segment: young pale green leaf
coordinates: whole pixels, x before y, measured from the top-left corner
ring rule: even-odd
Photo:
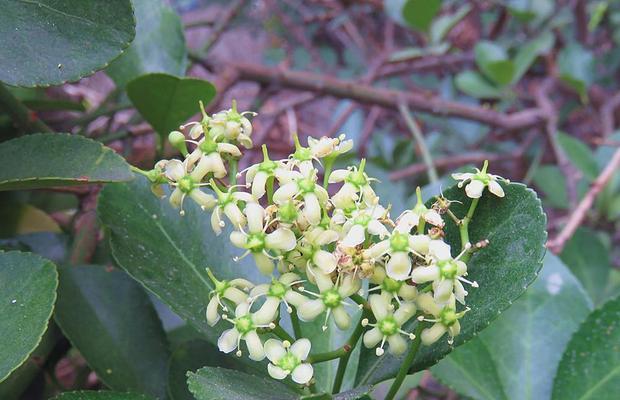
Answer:
[[[0,190],[11,190],[30,189],[59,186],[68,186],[84,184],[125,181],[133,178],[128,165],[123,158],[110,149],[95,141],[79,136],[64,134],[34,134],[13,139],[0,144],[0,158],[7,167],[0,169]]]
[[[563,149],[571,163],[581,171],[588,179],[592,180],[596,179],[599,173],[599,170],[596,159],[591,149],[581,141],[563,132],[558,132],[558,142]]]
[[[553,387],[553,394],[552,399],[557,400],[595,399],[599,400],[616,399],[620,389],[620,351],[618,347],[620,342],[620,297],[610,301],[590,314],[570,340],[559,364]]]
[[[514,58],[515,71],[511,83],[514,84],[518,82],[528,70],[534,62],[541,54],[545,54],[553,47],[554,41],[554,36],[550,31],[546,31],[519,48]]]
[[[533,400],[550,398],[553,379],[562,353],[571,336],[592,309],[591,302],[578,281],[555,255],[547,253],[541,275],[521,297],[487,329],[481,332],[478,337],[457,349],[432,369],[433,374],[441,380],[461,393],[475,399],[516,399]]]
[[[251,375],[238,371],[216,367],[204,367],[194,373],[188,372],[188,383],[189,389],[197,400],[221,400],[225,399],[248,400],[261,400],[265,399],[278,400],[290,400],[299,398],[300,395],[287,386],[277,381],[268,378]]]
[[[138,111],[146,119],[162,138],[168,135],[170,131],[175,130],[190,117],[198,112],[198,104],[201,100],[205,105],[209,103],[215,95],[216,91],[214,86],[208,81],[195,78],[179,78],[171,75],[160,73],[154,73],[141,76],[127,83],[127,94]]]
[[[212,343],[216,343],[219,333],[227,326],[220,323],[214,327],[207,326],[205,314],[210,292],[215,289],[206,272],[206,267],[210,267],[218,279],[248,278],[254,282],[262,281],[249,259],[245,262],[235,263],[232,259],[241,252],[230,244],[227,233],[217,236],[212,232],[209,215],[192,202],[186,202],[184,206],[186,215],[182,217],[166,200],[159,199],[152,194],[149,183],[145,178],[140,177],[128,183],[107,185],[101,193],[97,212],[108,230],[113,255],[119,265],[167,304],[181,317],[209,339]]]
[[[143,394],[106,391],[76,391],[72,392],[64,392],[53,398],[53,400],[152,400],[153,398]]]
[[[411,27],[423,31],[427,31],[432,23],[433,19],[441,9],[442,0],[407,0],[402,7],[402,15],[407,24]]]
[[[104,67],[112,60],[120,55],[133,39],[135,34],[135,23],[132,6],[130,0],[110,0],[103,2],[95,0],[46,0],[44,1],[15,1],[3,2],[0,18],[0,35],[3,39],[3,44],[0,48],[0,81],[17,86],[44,86],[57,85],[69,81],[75,81]]]
[[[58,274],[53,263],[37,255],[15,251],[0,252],[0,355],[0,382],[7,378],[9,374],[23,363],[40,342],[46,330],[53,310],[56,297],[56,289],[58,285]]]
[[[187,51],[181,18],[162,0],[134,0],[133,4],[135,8],[136,22],[136,36],[133,42],[123,55],[109,65],[106,71],[119,87],[123,87],[131,80],[146,73],[155,72],[162,72],[180,76],[184,75],[187,64]]]
[[[606,288],[608,284],[609,276],[612,267],[609,255],[609,251],[596,232],[588,228],[580,227],[566,244],[560,256],[562,260],[571,270],[575,276],[579,279],[595,305],[601,304],[607,300]]]
[[[463,19],[471,10],[471,6],[468,4],[463,4],[457,11],[452,14],[443,15],[435,19],[432,23],[429,34],[431,43],[437,44],[441,42],[443,39],[457,23]]]
[[[476,98],[482,98],[489,99],[502,98],[506,94],[505,90],[497,87],[476,71],[463,71],[456,75],[455,82],[456,87],[464,93]]]
[[[481,287],[470,289],[467,301],[471,309],[461,320],[461,334],[455,338],[454,346],[458,346],[466,342],[492,322],[500,313],[511,305],[525,290],[535,278],[542,264],[542,259],[545,251],[544,244],[547,236],[545,230],[546,218],[535,192],[521,184],[512,183],[504,186],[505,198],[498,198],[486,192],[480,200],[470,230],[470,240],[474,243],[488,238],[490,245],[474,254],[468,263],[469,279],[477,281]],[[372,384],[394,376],[400,367],[403,356],[397,357],[387,354],[377,358],[373,350],[364,349],[361,354],[357,382],[361,384]],[[434,364],[452,350],[445,338],[429,347],[422,347],[417,356],[410,372],[416,372]],[[464,190],[454,186],[444,192],[446,198],[458,201],[452,204],[451,209],[459,217],[465,216],[471,200],[465,196]],[[451,245],[455,256],[461,245],[457,228],[449,219],[446,225],[446,239]],[[411,322],[405,329],[412,332],[417,322]]]
[[[508,55],[504,48],[494,43],[486,41],[482,41],[477,43],[474,50],[476,64],[487,78],[500,85],[505,85],[511,82],[515,74],[516,69],[514,64],[508,57]]]
[[[166,396],[167,376],[169,354],[165,333],[150,300],[142,288],[122,271],[116,270],[108,271],[104,266],[69,266],[60,268],[60,281],[55,318],[64,333],[106,385],[115,390],[126,390],[149,394],[162,399]]]
[[[560,51],[557,62],[560,74],[560,78],[575,90],[579,94],[583,101],[587,100],[587,90],[594,80],[595,68],[595,62],[594,55],[589,51],[576,42],[572,42]]]

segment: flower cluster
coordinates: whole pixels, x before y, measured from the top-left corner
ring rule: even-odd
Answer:
[[[235,261],[250,255],[260,272],[271,279],[269,283],[255,284],[245,279],[219,280],[211,270],[207,270],[214,287],[206,311],[207,324],[231,324],[218,339],[219,350],[241,356],[246,349],[251,360],[269,359],[268,372],[275,380],[290,376],[297,384],[310,384],[313,374],[312,362],[320,362],[330,358],[310,354],[311,344],[296,328],[294,338],[280,326],[282,315],[289,314],[294,326],[317,320],[322,329],[347,329],[357,322],[366,328],[361,341],[368,348],[375,348],[376,355],[404,353],[410,340],[418,340],[429,346],[447,334],[450,344],[460,330],[460,320],[469,309],[465,305],[469,287],[477,288],[478,284],[467,279],[467,261],[474,248],[466,241],[458,252],[443,240],[446,214],[450,216],[461,230],[468,227],[449,210],[451,201],[442,196],[430,207],[425,205],[418,187],[416,205],[392,218],[390,205],[382,206],[373,186],[374,179],[367,174],[365,160],[347,168],[332,170],[337,157],[351,149],[353,142],[344,138],[309,138],[305,147],[295,135],[295,151],[285,159],[271,159],[266,147],[262,147],[262,161],[238,172],[237,167],[243,148],[252,148],[252,126],[247,117],[253,113],[239,113],[234,102],[232,108],[210,116],[202,110],[202,119],[184,126],[169,135],[169,140],[184,156],[183,160],[162,160],[146,175],[152,183],[154,192],[162,195],[161,186],[168,185],[171,189],[168,201],[184,215],[184,202],[188,197],[211,215],[212,229],[219,236],[229,224],[229,239],[240,251]],[[466,218],[471,219],[484,189],[499,197],[504,196],[499,176],[487,174],[487,163],[474,174],[454,174],[461,187],[464,183],[467,196],[474,199]],[[360,308],[364,315],[358,322],[354,317]],[[411,330],[418,325],[419,339]]]

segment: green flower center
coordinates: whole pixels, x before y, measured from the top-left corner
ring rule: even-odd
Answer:
[[[270,160],[266,160],[262,162],[258,165],[258,170],[270,174],[277,168],[277,163],[274,161]]]
[[[312,160],[312,154],[310,148],[298,147],[294,153],[293,154],[293,158],[300,161],[307,161]]]
[[[479,172],[472,177],[472,180],[476,180],[481,181],[484,185],[488,185],[488,184],[491,180],[491,179],[487,173],[483,172]]]
[[[211,139],[207,139],[200,144],[199,147],[202,152],[206,154],[210,154],[216,152],[217,152],[217,143]]]
[[[262,232],[257,232],[255,233],[250,233],[246,240],[246,248],[252,252],[258,253],[263,251],[265,247],[265,240],[266,234]]]
[[[352,184],[358,188],[358,189],[367,184],[368,182],[366,178],[364,173],[361,171],[357,170],[357,171],[352,172],[346,177],[345,181]]]
[[[315,183],[312,179],[306,178],[302,179],[297,182],[298,187],[302,193],[310,193],[314,192],[315,187]]]
[[[368,224],[372,219],[373,218],[369,215],[368,215],[365,214],[357,216],[354,220],[354,224],[360,225],[364,227],[366,227]]]
[[[390,336],[398,333],[399,327],[398,323],[393,316],[388,316],[382,320],[378,322],[377,327],[384,336]]]
[[[219,281],[215,282],[215,292],[221,297],[223,297],[226,290],[231,286],[229,282],[224,280],[223,281]]]
[[[193,178],[190,177],[192,176],[186,175],[178,182],[178,188],[184,193],[189,193],[195,188],[195,184]]]
[[[244,335],[255,329],[254,323],[249,315],[247,315],[235,319],[235,327],[240,334]]]
[[[288,222],[290,223],[296,220],[298,216],[298,212],[296,207],[293,201],[289,201],[279,207],[278,212],[279,219],[283,222]]]
[[[388,277],[385,277],[381,285],[383,290],[393,294],[398,292],[402,286],[404,282],[402,281],[397,281]]]
[[[293,371],[296,367],[300,365],[301,361],[293,354],[289,352],[286,352],[288,353],[278,360],[277,365],[278,366],[289,373]]]
[[[393,251],[400,252],[407,252],[409,245],[408,235],[403,233],[394,232],[390,239],[390,244]]]
[[[445,278],[446,279],[453,279],[456,277],[457,273],[458,267],[455,261],[453,260],[443,260],[438,263],[439,268],[441,277]]]
[[[442,310],[439,315],[439,320],[441,324],[447,327],[451,326],[457,321],[458,317],[455,309],[447,306],[442,309]]]
[[[324,303],[326,307],[330,308],[334,308],[340,305],[342,301],[342,297],[341,296],[335,288],[322,292],[321,296]]]
[[[283,298],[287,291],[287,286],[282,283],[278,281],[274,280],[271,284],[268,291],[268,295],[276,298],[281,299]]]

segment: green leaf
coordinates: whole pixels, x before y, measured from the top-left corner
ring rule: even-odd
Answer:
[[[435,19],[432,23],[429,34],[431,43],[437,44],[441,42],[443,39],[457,23],[461,21],[471,10],[471,6],[468,4],[463,4],[457,11],[452,14],[443,15]]]
[[[616,399],[620,389],[620,352],[617,347],[620,342],[620,298],[616,298],[590,314],[570,340],[559,364],[553,387],[553,394],[552,399],[557,400],[589,399],[606,400]]]
[[[242,400],[261,400],[265,399],[278,400],[284,400],[295,399],[300,396],[291,389],[279,382],[272,379],[251,375],[237,371],[215,367],[204,367],[194,373],[188,373],[188,385],[191,392],[197,400],[225,400],[229,399]]]
[[[592,309],[591,302],[579,282],[557,256],[547,253],[541,275],[521,297],[487,329],[481,332],[479,336],[457,349],[433,368],[432,373],[442,381],[466,396],[478,399],[529,399],[534,400],[550,398],[553,379],[562,353],[571,336]]]
[[[210,102],[215,95],[216,91],[213,85],[205,80],[194,78],[179,78],[171,75],[160,73],[154,73],[138,77],[127,84],[127,94],[136,108],[158,133],[162,139],[171,131],[176,129],[190,117],[198,112],[198,104],[201,100],[205,105]]]
[[[168,362],[169,355],[165,333],[150,300],[141,287],[123,272],[118,270],[109,271],[103,266],[69,266],[60,269],[60,281],[55,318],[62,330],[72,343],[80,352],[99,377],[106,385],[115,390],[129,390],[152,395],[159,398],[164,398],[166,394]]]
[[[506,92],[500,88],[497,87],[476,71],[463,71],[456,75],[455,82],[456,87],[464,93],[476,98],[481,98],[492,99],[505,97],[504,96]]]
[[[184,75],[187,64],[187,51],[181,18],[162,0],[133,0],[136,18],[136,36],[130,47],[106,69],[107,74],[114,80],[117,86],[122,87],[135,78],[141,75],[152,72],[163,72],[178,76]]]
[[[593,54],[588,50],[576,42],[571,42],[559,52],[557,63],[559,69],[560,77],[563,80],[576,91],[584,102],[587,100],[587,89],[594,82],[595,66],[595,59]]]
[[[130,0],[111,0],[103,2],[95,0],[23,0],[4,2],[0,16],[0,35],[3,39],[3,46],[0,46],[0,80],[10,85],[23,86],[44,86],[57,85],[69,81],[75,81],[105,67],[109,62],[119,56],[135,37],[135,23],[132,6]]]
[[[539,190],[540,190],[545,194],[544,201],[553,207],[561,209],[568,209],[568,197],[565,177],[557,166],[551,165],[544,165],[537,169],[534,175],[533,180]]]
[[[40,342],[46,330],[54,307],[58,277],[56,269],[53,263],[34,254],[15,251],[0,252],[0,355],[0,382],[7,378],[9,374],[23,363]]]
[[[427,31],[429,28],[433,19],[441,9],[442,0],[407,0],[402,8],[402,15],[407,24],[411,27],[423,31]]]
[[[0,158],[6,167],[0,170],[0,190],[16,190],[110,182],[126,181],[133,178],[128,165],[123,158],[110,149],[95,141],[79,136],[64,134],[34,134],[13,139],[0,144]]]
[[[554,42],[554,36],[550,31],[546,31],[519,48],[515,56],[514,61],[515,71],[511,83],[514,84],[518,82],[529,69],[534,62],[540,55],[545,54],[552,49]]]
[[[259,277],[257,270],[250,267],[252,261],[247,259],[235,264],[231,259],[241,253],[229,243],[227,232],[217,237],[212,231],[209,214],[203,211],[192,201],[184,204],[185,216],[181,217],[178,211],[172,208],[167,200],[162,200],[151,194],[149,182],[142,176],[128,183],[107,185],[100,195],[98,213],[102,222],[108,229],[112,253],[119,265],[167,304],[182,318],[188,322],[213,343],[217,343],[217,337],[223,328],[221,324],[211,328],[207,324],[205,314],[210,292],[214,287],[204,268],[210,267],[218,279],[248,278],[254,282],[266,280]]]
[[[505,49],[494,43],[486,41],[481,41],[476,44],[474,51],[475,53],[475,60],[477,65],[484,74],[492,81],[500,85],[505,85],[511,82],[515,74],[516,69],[514,63],[509,59]]]
[[[111,391],[76,391],[72,392],[61,393],[52,400],[152,400],[152,398],[143,394],[115,392]]]
[[[599,173],[599,167],[592,151],[589,147],[579,140],[560,131],[557,136],[559,144],[563,149],[571,163],[581,171],[588,179],[592,180],[596,179]]]
[[[545,251],[544,244],[547,236],[545,231],[546,219],[535,192],[521,184],[512,183],[504,186],[506,197],[500,199],[485,192],[478,205],[470,230],[470,239],[473,243],[485,239],[490,241],[489,246],[474,254],[468,263],[469,279],[477,281],[480,285],[479,289],[473,288],[469,291],[468,304],[472,308],[461,320],[461,334],[455,338],[454,346],[458,346],[470,340],[518,298],[535,278],[542,264],[542,259]],[[358,384],[372,384],[394,376],[399,369],[403,356],[397,357],[387,354],[377,358],[373,350],[363,349],[361,356],[357,380]],[[432,346],[422,347],[417,355],[410,373],[418,371],[433,365],[452,350],[444,338]],[[464,216],[471,202],[465,195],[463,190],[454,186],[443,193],[448,198],[462,203],[453,203],[451,209],[458,216]],[[461,245],[457,228],[449,219],[446,225],[446,239],[451,245],[455,256]],[[417,320],[404,327],[408,331],[413,331]]]
[[[566,244],[560,256],[564,262],[581,282],[595,305],[603,303],[607,298],[605,291],[608,283],[609,274],[612,267],[608,249],[599,237],[596,232],[584,227],[580,227]]]

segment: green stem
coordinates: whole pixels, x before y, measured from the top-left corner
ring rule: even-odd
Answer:
[[[348,353],[347,348],[343,346],[343,347],[335,350],[322,353],[315,354],[309,356],[306,362],[313,364],[327,361],[343,357]]]
[[[23,103],[12,94],[6,86],[0,83],[0,110],[7,112],[15,124],[21,131],[26,133],[49,132],[53,132],[51,128],[38,118],[36,114],[23,105]]]
[[[415,334],[416,336],[412,343],[411,347],[405,358],[402,363],[398,373],[395,378],[395,379],[390,388],[388,393],[385,398],[385,400],[393,400],[408,373],[411,366],[419,349],[421,342],[421,334],[422,330],[425,326],[425,322],[419,322],[416,328]]]
[[[324,168],[323,187],[323,188],[327,190],[329,183],[329,178],[331,174],[335,160],[337,158],[333,157],[325,160]]]
[[[290,315],[291,317],[291,321],[295,338],[298,339],[302,337],[303,336],[302,332],[299,318],[297,314],[297,310],[293,307],[293,311]]]
[[[278,325],[273,329],[270,331],[281,339],[289,341],[290,343],[294,343],[295,339],[288,334],[281,326]]]
[[[229,172],[228,170],[229,176],[229,180],[230,186],[233,186],[237,184],[238,161],[238,160],[234,158],[230,158],[229,161]]]
[[[466,216],[462,219],[459,226],[459,230],[461,242],[461,250],[465,250],[467,245],[470,244],[469,235],[468,229],[469,223],[472,219],[479,201],[476,197],[472,202]],[[460,257],[463,262],[467,262],[470,256],[469,252]]]
[[[266,186],[267,197],[267,201],[268,205],[273,203],[272,198],[273,200],[274,186],[274,181],[275,177],[271,176],[267,179]]]
[[[356,293],[350,296],[350,297],[353,301],[359,305],[362,305],[366,308],[368,308],[368,305],[366,301],[363,297]]]
[[[365,308],[360,319],[360,320],[351,336],[347,342],[343,347],[347,352],[341,356],[338,366],[332,390],[332,393],[337,393],[340,391],[344,377],[344,375],[348,362],[355,347],[364,330],[364,328],[361,323],[363,319],[368,317],[370,311]]]

